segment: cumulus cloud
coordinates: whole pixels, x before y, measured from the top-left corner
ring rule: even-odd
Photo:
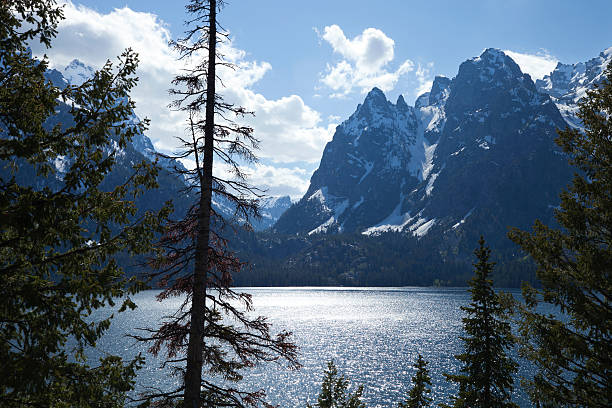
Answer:
[[[417,82],[417,85],[415,93],[417,97],[418,96],[431,90],[433,83],[432,75],[433,63],[429,63],[424,66],[419,64],[415,74]]]
[[[251,179],[254,185],[265,186],[267,195],[273,196],[280,195],[289,195],[294,199],[300,199],[306,192],[308,185],[303,182],[304,178],[310,178],[311,172],[306,169],[299,167],[280,167],[262,164],[257,164],[251,174]]]
[[[529,74],[535,82],[536,79],[541,79],[552,72],[558,63],[558,59],[547,52],[545,52],[538,54],[534,54],[520,53],[508,50],[505,50],[504,53],[514,60],[519,66],[523,72]]]
[[[300,161],[314,163],[319,161],[325,144],[331,140],[335,127],[331,125],[324,127],[320,125],[322,120],[319,113],[305,104],[301,97],[294,95],[287,96],[276,100],[270,100],[246,88],[231,88],[226,91],[226,99],[233,102],[247,107],[255,112],[255,116],[251,118],[245,118],[245,122],[255,129],[254,135],[261,141],[261,148],[258,154],[261,158],[278,163],[286,163]]]
[[[321,77],[321,82],[332,90],[331,97],[344,97],[357,88],[362,94],[367,92],[375,85],[384,91],[388,91],[394,88],[402,76],[414,70],[414,63],[408,59],[401,63],[397,69],[393,70],[387,66],[394,60],[394,41],[378,28],[368,28],[352,39],[347,38],[342,29],[337,25],[325,26],[321,38],[331,45],[334,52],[343,58],[335,64],[327,64],[326,71]]]
[[[165,23],[155,14],[134,11],[127,7],[116,9],[106,14],[67,1],[64,8],[66,19],[59,24],[57,37],[49,50],[32,47],[36,55],[48,54],[51,66],[60,70],[76,58],[95,68],[101,67],[107,59],[121,54],[126,48],[131,47],[139,54],[140,62],[137,73],[141,80],[131,94],[137,105],[136,112],[140,117],[151,118],[151,126],[147,133],[158,150],[171,153],[178,145],[175,137],[183,135],[186,122],[183,113],[170,110],[168,106],[172,99],[168,92],[172,79],[184,66],[185,61],[177,61],[177,54],[168,44],[172,34]],[[287,191],[293,194],[306,189],[310,172],[301,167],[281,166],[277,163],[315,163],[320,159],[324,146],[331,138],[334,129],[331,125],[323,127],[320,113],[307,105],[297,94],[270,100],[250,88],[273,68],[269,63],[249,60],[246,53],[229,42],[222,46],[221,52],[239,69],[222,71],[220,75],[226,88],[222,92],[228,102],[239,104],[257,114],[247,122],[255,129],[255,136],[261,140],[261,150],[257,153],[261,158],[277,164],[276,177],[266,177],[274,166],[257,167],[252,169],[255,177],[280,191],[280,180],[286,180]],[[376,58],[376,50],[370,50],[372,58]]]

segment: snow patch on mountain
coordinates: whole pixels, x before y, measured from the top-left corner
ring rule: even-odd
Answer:
[[[349,205],[349,199],[336,197],[328,193],[328,187],[323,187],[311,195],[307,200],[318,200],[325,211],[331,213],[331,216],[322,224],[308,232],[309,235],[327,232],[332,226],[336,225],[339,217],[345,212]]]
[[[604,72],[606,67],[612,60],[612,47],[601,52],[599,56],[588,61],[571,64],[558,63],[556,69],[542,79],[536,81],[536,86],[539,91],[549,95],[568,124],[575,128],[582,128],[581,120],[577,117],[579,101],[586,96],[587,91],[604,79]]]
[[[466,222],[467,218],[471,216],[475,208],[474,206],[472,209],[470,209],[468,213],[458,222],[452,226],[452,229],[455,229]]]
[[[377,224],[364,230],[362,233],[364,235],[379,235],[384,232],[395,231],[397,232],[402,230],[405,226],[411,222],[415,218],[411,218],[409,213],[401,214],[401,209],[404,197],[401,196],[399,202],[392,212],[383,220]]]
[[[85,82],[93,77],[95,70],[90,66],[86,65],[77,59],[73,59],[68,66],[66,66],[62,72],[62,74],[68,83],[74,86],[81,86]]]
[[[428,220],[424,218],[418,218],[416,222],[409,227],[409,231],[411,231],[415,237],[422,237],[426,235],[429,231],[436,223],[436,218]]]

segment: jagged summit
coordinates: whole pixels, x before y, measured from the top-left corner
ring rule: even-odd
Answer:
[[[481,55],[470,59],[461,64],[457,78],[464,76],[474,76],[473,73],[477,71],[478,75],[473,78],[482,82],[494,82],[499,83],[508,78],[521,78],[523,74],[519,66],[508,56],[501,50],[493,48],[488,48],[483,51]]]
[[[376,87],[374,87],[366,96],[364,100],[363,104],[360,105],[362,109],[373,110],[378,110],[387,108],[387,106],[391,103],[387,100],[386,96],[382,90]]]
[[[612,62],[612,46],[602,52],[596,57],[584,62],[580,62],[573,64],[566,64],[559,62],[556,67],[551,73],[540,80],[536,81],[536,86],[539,92],[550,95],[566,121],[572,126],[576,128],[581,128],[581,123],[577,116],[578,108],[578,103],[586,94],[586,90],[592,88],[594,84],[600,83],[603,80],[605,68]]]
[[[456,240],[464,240],[462,231],[478,225],[495,237],[504,237],[507,225],[526,225],[534,218],[551,216],[561,182],[569,174],[566,162],[553,142],[556,128],[564,127],[564,121],[549,96],[538,91],[530,76],[523,73],[518,65],[500,49],[488,48],[478,56],[462,63],[455,78],[435,77],[430,91],[419,96],[413,107],[407,104],[401,95],[393,105],[379,88],[372,89],[350,117],[338,126],[331,142],[326,146],[319,167],[313,175],[307,193],[280,218],[275,227],[278,232],[312,234],[318,233],[353,232],[374,235],[388,231],[401,231],[419,238],[432,235]],[[533,204],[516,198],[528,196],[543,204],[536,208]],[[494,221],[490,217],[490,209],[495,209]],[[546,180],[539,180],[542,174],[548,175]]]
[[[397,108],[403,111],[404,111],[408,110],[408,106],[404,99],[402,95],[400,94],[397,99],[396,104],[395,104]]]
[[[431,91],[429,93],[429,105],[437,105],[444,102],[448,96],[449,92],[449,88],[451,83],[451,79],[443,76],[436,76],[433,82]]]
[[[368,100],[370,98],[381,98],[386,101],[386,97],[383,91],[379,88],[375,86],[369,91],[365,99],[366,100]]]
[[[64,77],[71,85],[78,86],[82,85],[82,84],[93,76],[95,71],[92,67],[86,65],[78,59],[73,59],[64,69],[62,73]]]

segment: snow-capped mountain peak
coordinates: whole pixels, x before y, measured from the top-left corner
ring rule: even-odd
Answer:
[[[87,66],[82,62],[75,58],[70,64],[65,67],[62,74],[69,84],[75,86],[79,86],[92,77],[93,77],[95,71],[91,66]]]
[[[605,68],[612,62],[612,46],[603,51],[596,57],[588,61],[571,64],[558,63],[554,71],[547,75],[541,80],[536,81],[536,87],[541,92],[550,95],[566,122],[573,127],[578,128],[582,126],[577,116],[578,110],[578,103],[582,98],[586,96],[586,91],[603,80]]]
[[[479,79],[483,82],[491,82],[495,80],[498,80],[502,77],[518,77],[522,76],[522,72],[517,64],[501,50],[493,48],[486,48],[480,56],[471,59],[465,62],[462,66],[467,65],[471,65],[479,71]]]
[[[447,231],[459,231],[479,217],[486,219],[486,208],[499,206],[505,218],[516,211],[501,201],[498,185],[513,184],[523,176],[518,169],[528,167],[535,175],[540,167],[528,165],[540,160],[557,174],[563,173],[566,163],[555,151],[554,138],[556,128],[563,126],[563,119],[548,95],[538,92],[534,83],[509,56],[499,49],[488,48],[479,56],[463,62],[455,79],[436,76],[430,91],[418,97],[414,106],[408,106],[401,95],[393,105],[379,88],[372,89],[350,117],[339,126],[332,140],[326,147],[319,167],[312,177],[308,192],[280,218],[275,227],[278,232],[312,234],[344,231],[375,235],[387,231],[402,231],[419,238]],[[555,195],[545,188],[537,193]]]

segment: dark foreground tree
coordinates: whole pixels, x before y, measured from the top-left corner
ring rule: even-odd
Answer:
[[[110,192],[98,188],[115,163],[115,146],[124,147],[136,133],[144,131],[144,125],[128,122],[134,106],[128,95],[135,82],[136,57],[130,50],[123,54],[116,68],[109,62],[82,86],[59,90],[44,78],[47,62],[33,59],[26,45],[37,40],[49,47],[56,32],[56,25],[63,17],[61,10],[53,0],[13,0],[0,2],[0,278],[0,407],[122,407],[125,394],[132,386],[139,358],[126,364],[113,355],[97,361],[85,361],[85,350],[92,347],[109,326],[109,317],[94,322],[91,317],[92,312],[140,289],[138,282],[125,280],[122,270],[113,259],[118,253],[137,254],[149,253],[155,230],[162,232],[159,223],[166,213],[137,215],[132,201],[141,189],[155,186],[155,169],[142,162],[130,179]],[[69,123],[51,125],[62,100],[72,105]],[[58,160],[66,166],[60,174],[55,164]],[[127,299],[121,308],[135,306]]]
[[[503,407],[518,407],[510,401],[513,388],[513,375],[517,370],[517,365],[506,353],[514,344],[510,325],[506,319],[506,308],[501,304],[506,303],[493,291],[493,284],[489,277],[493,272],[494,263],[489,262],[490,250],[481,236],[478,247],[475,252],[478,261],[475,265],[475,275],[470,282],[471,302],[468,306],[460,308],[467,314],[462,320],[466,336],[460,338],[464,341],[464,353],[455,356],[462,364],[459,374],[454,375],[444,374],[447,379],[458,384],[459,388],[458,394],[452,397],[454,407],[486,408]]]
[[[321,386],[321,390],[316,403],[313,407],[326,408],[366,408],[361,399],[363,392],[363,385],[360,385],[352,394],[348,392],[349,386],[349,381],[343,376],[339,376],[337,369],[333,361],[329,361],[327,370],[324,371],[324,379]],[[311,404],[307,404],[307,408],[312,408]]]
[[[228,34],[218,27],[217,14],[224,4],[221,0],[191,0],[187,6],[188,17],[186,36],[174,44],[186,68],[173,81],[175,88],[171,91],[177,98],[173,107],[188,114],[187,136],[180,139],[183,150],[172,159],[189,158],[196,162],[192,170],[176,170],[188,180],[187,192],[194,192],[197,201],[183,220],[170,223],[161,243],[166,255],[154,262],[159,271],[155,274],[164,289],[159,296],[159,301],[171,296],[184,296],[184,301],[178,311],[163,322],[159,329],[147,331],[151,334],[138,339],[153,342],[150,351],[156,354],[164,347],[170,364],[183,383],[178,389],[150,393],[146,398],[170,405],[182,404],[188,408],[222,406],[240,407],[257,405],[264,402],[264,390],[239,390],[234,383],[242,379],[242,371],[259,363],[285,359],[291,367],[297,367],[296,348],[290,341],[290,333],[282,332],[275,336],[270,333],[270,326],[264,317],[251,317],[252,303],[249,294],[235,292],[231,287],[232,274],[239,272],[244,266],[228,249],[226,235],[232,231],[211,206],[212,195],[234,207],[236,221],[243,222],[251,216],[256,216],[258,191],[247,183],[238,161],[251,163],[257,160],[252,151],[259,145],[252,128],[240,125],[233,120],[251,114],[243,108],[226,102],[216,90],[220,69],[234,69],[218,50]],[[213,171],[214,161],[220,161],[228,170],[229,177],[221,177]]]
[[[423,408],[431,406],[432,399],[429,395],[431,392],[431,379],[427,367],[427,363],[419,353],[416,363],[414,364],[414,368],[417,370],[412,379],[413,386],[408,395],[407,399],[403,402],[399,402],[399,408]]]
[[[521,309],[522,352],[540,369],[535,378],[527,383],[532,400],[547,406],[612,407],[612,155],[612,64],[605,71],[607,79],[598,87],[587,92],[587,96],[579,106],[579,115],[585,130],[570,129],[559,131],[557,142],[570,157],[570,162],[580,170],[567,190],[562,193],[560,207],[555,213],[561,229],[549,228],[537,220],[532,232],[512,231],[510,237],[538,263],[537,275],[541,283],[541,289],[525,287],[523,291],[525,303]],[[562,315],[541,314],[537,308],[540,301],[553,305]]]

